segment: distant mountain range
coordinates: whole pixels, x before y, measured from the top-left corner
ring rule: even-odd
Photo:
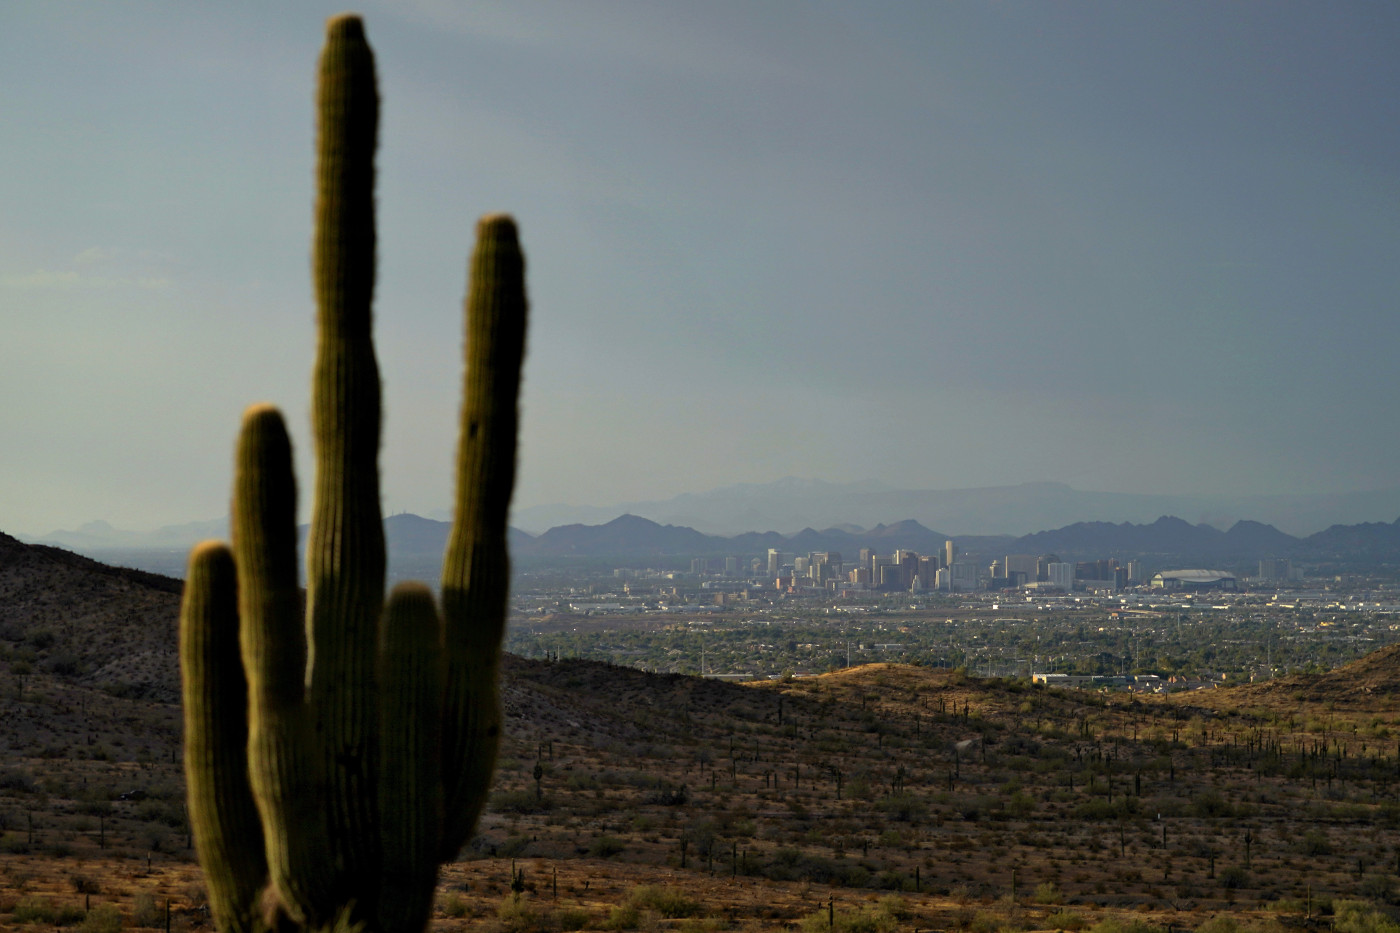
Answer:
[[[1146,560],[1151,566],[1210,566],[1252,573],[1261,558],[1288,558],[1315,568],[1373,570],[1400,565],[1400,521],[1338,524],[1305,536],[1291,535],[1269,524],[1251,520],[1236,521],[1226,530],[1165,515],[1147,523],[1079,521],[1051,530],[1022,535],[955,535],[935,530],[913,517],[865,528],[849,524],[804,528],[792,534],[754,530],[735,535],[713,535],[685,525],[661,523],[639,515],[626,514],[598,524],[573,523],[556,526],[536,536],[512,527],[509,544],[518,565],[593,562],[646,562],[661,566],[681,566],[692,557],[738,556],[747,560],[774,548],[791,556],[816,551],[839,551],[849,563],[863,547],[884,555],[903,548],[926,554],[937,552],[950,537],[963,553],[985,561],[1008,554],[1054,554],[1067,561],[1109,558]],[[74,532],[56,533],[40,541],[101,559],[173,575],[183,573],[184,553],[196,539],[226,536],[225,522],[207,522],[168,528],[144,535],[121,532],[96,522]],[[449,531],[449,523],[402,512],[384,519],[392,578],[436,579]]]
[[[734,536],[707,535],[686,526],[664,525],[639,516],[624,515],[598,525],[560,525],[536,537],[511,528],[510,547],[518,567],[634,563],[684,568],[693,557],[762,557],[773,547],[789,558],[815,551],[838,551],[849,564],[863,547],[885,555],[902,548],[925,554],[937,552],[952,537],[961,553],[982,562],[1010,554],[1054,554],[1064,560],[1118,559],[1146,561],[1152,568],[1210,566],[1253,575],[1261,558],[1288,558],[1315,569],[1377,570],[1400,565],[1400,522],[1339,525],[1300,539],[1261,523],[1241,520],[1226,531],[1164,515],[1150,524],[1078,522],[1056,530],[1022,536],[950,536],[911,519],[867,529],[846,527],[806,528],[792,535],[757,531]],[[450,524],[404,513],[384,519],[391,578],[437,579]],[[85,549],[90,556],[177,576],[183,572],[183,550]]]
[[[511,520],[515,526],[537,532],[565,524],[602,524],[621,514],[633,514],[659,523],[685,526],[710,535],[737,535],[752,530],[790,532],[806,527],[868,527],[911,519],[959,535],[977,534],[1022,536],[1083,521],[1150,523],[1162,515],[1179,516],[1193,524],[1207,524],[1224,531],[1242,519],[1263,522],[1296,536],[1305,536],[1337,524],[1352,524],[1400,516],[1400,487],[1338,495],[1190,496],[1091,492],[1052,482],[965,489],[898,489],[874,482],[840,484],[789,477],[772,483],[735,485],[664,500],[628,502],[606,507],[551,505],[514,510]]]
[[[990,560],[1008,554],[1055,554],[1066,561],[1116,557],[1122,561],[1142,558],[1156,564],[1176,563],[1193,566],[1249,567],[1264,558],[1287,558],[1311,564],[1345,564],[1361,569],[1400,564],[1400,522],[1334,526],[1301,539],[1266,524],[1241,520],[1225,532],[1204,523],[1194,525],[1175,517],[1164,516],[1149,524],[1080,522],[1056,530],[1021,536],[953,536],[961,552]],[[810,527],[791,535],[753,532],[730,537],[710,536],[684,526],[664,525],[637,516],[625,515],[601,525],[561,525],[533,538],[520,533],[514,545],[517,558],[654,559],[729,555],[753,557],[775,547],[790,556],[815,551],[839,551],[849,563],[863,547],[884,555],[903,548],[926,554],[938,551],[951,536],[932,530],[912,519],[868,529],[834,528],[819,531]]]

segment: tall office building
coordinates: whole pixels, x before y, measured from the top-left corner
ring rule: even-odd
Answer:
[[[944,545],[943,566],[950,568],[956,563],[957,552],[957,548],[955,544],[952,540],[947,540]]]
[[[1074,587],[1075,571],[1075,565],[1066,561],[1047,564],[1047,572],[1048,582],[1067,593],[1072,592]]]
[[[938,557],[936,556],[921,556],[918,563],[918,574],[926,589],[933,585],[939,568]]]
[[[1004,560],[1003,569],[1003,575],[1010,579],[1016,579],[1015,574],[1023,575],[1021,582],[1034,582],[1038,577],[1038,559],[1033,555],[1007,555]]]
[[[777,549],[768,549],[767,556],[767,572],[769,577],[776,577],[780,571],[782,566],[782,553]]]
[[[963,591],[972,591],[977,589],[979,584],[978,566],[973,561],[964,561],[951,564],[949,579],[951,590],[956,592]]]
[[[871,585],[877,587],[882,586],[887,578],[886,574],[883,568],[893,565],[893,558],[886,556],[872,555],[869,564],[871,575]]]

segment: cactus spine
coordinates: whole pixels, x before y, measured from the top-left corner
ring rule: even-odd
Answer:
[[[296,567],[296,494],[291,447],[281,415],[269,405],[247,410],[239,438],[232,509],[233,545],[207,541],[191,554],[180,624],[186,724],[186,767],[192,825],[216,923],[224,932],[251,933],[269,926],[315,928],[343,922],[373,931],[413,933],[426,927],[439,863],[453,858],[472,833],[486,795],[501,728],[497,676],[508,580],[506,516],[514,478],[518,393],[526,314],[522,257],[513,220],[500,214],[481,219],[468,282],[466,364],[454,523],[443,571],[441,612],[426,586],[403,583],[384,599],[385,549],[378,493],[380,387],[371,334],[375,239],[373,189],[378,103],[373,57],[357,16],[331,19],[320,67],[316,228],[313,258],[319,338],[313,381],[313,426],[317,458],[304,607]]]

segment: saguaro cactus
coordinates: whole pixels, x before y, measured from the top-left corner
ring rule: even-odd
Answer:
[[[513,220],[497,214],[480,220],[468,285],[465,389],[459,441],[456,513],[442,576],[441,613],[426,586],[402,583],[384,600],[385,549],[378,492],[380,387],[371,334],[375,238],[373,189],[378,103],[373,57],[357,16],[331,19],[320,64],[318,185],[314,262],[319,338],[314,377],[315,501],[308,545],[306,599],[298,588],[295,484],[290,441],[278,410],[261,404],[246,411],[238,445],[232,509],[233,545],[207,541],[191,553],[181,620],[189,810],[215,920],[221,930],[242,933],[272,927],[318,928],[342,923],[384,933],[422,930],[429,917],[438,864],[453,857],[472,832],[488,787],[500,731],[497,675],[508,579],[506,515],[514,477],[518,393],[526,314],[522,257]]]

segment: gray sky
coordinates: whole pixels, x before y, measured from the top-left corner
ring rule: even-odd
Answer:
[[[532,303],[517,504],[609,504],[791,475],[937,489],[1055,479],[1088,490],[1206,494],[1340,492],[1396,485],[1400,251],[1400,5],[1387,2],[641,2],[477,3],[422,0],[363,6],[384,96],[379,161],[380,247],[376,329],[387,404],[382,462],[385,511],[433,512],[448,503],[460,374],[460,304],[474,218],[509,209],[521,223]],[[40,534],[99,518],[136,530],[224,514],[234,434],[245,404],[273,400],[288,412],[305,478],[313,313],[309,274],[314,64],[331,4],[13,3],[0,10],[0,531]]]

